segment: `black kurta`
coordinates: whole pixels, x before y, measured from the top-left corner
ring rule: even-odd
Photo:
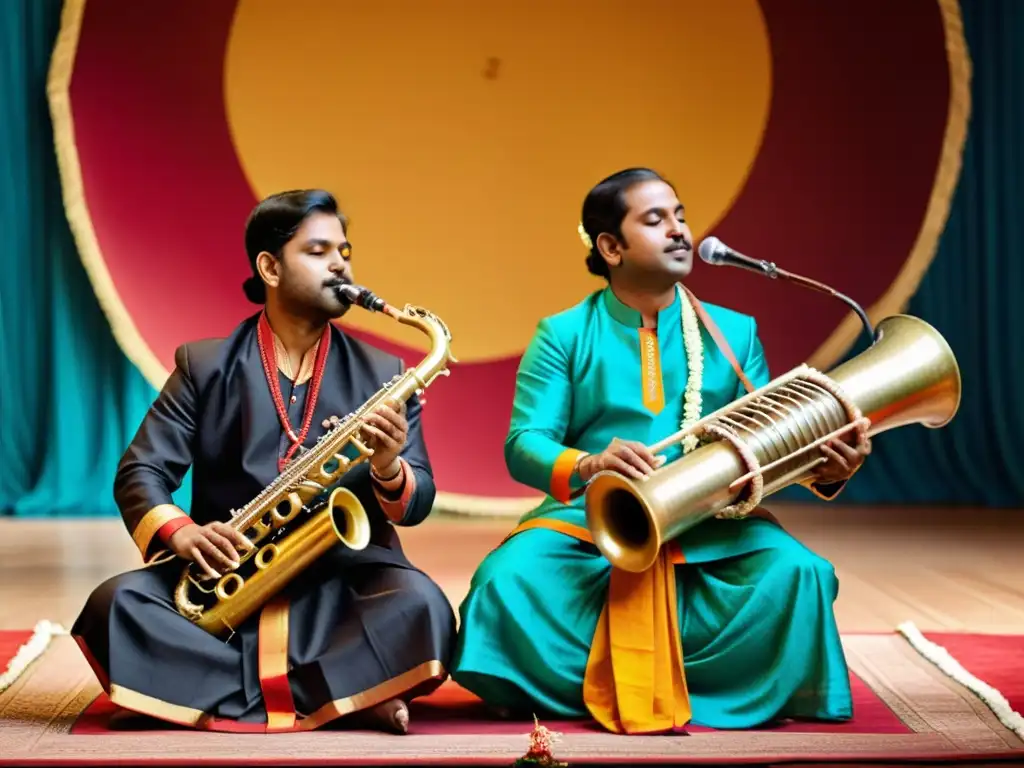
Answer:
[[[109,579],[94,591],[71,631],[115,704],[166,720],[206,728],[270,730],[307,729],[398,696],[407,698],[430,691],[445,679],[455,634],[455,614],[439,586],[409,562],[372,486],[367,461],[349,470],[339,483],[358,496],[372,524],[370,543],[362,552],[337,544],[280,593],[271,608],[254,614],[226,641],[208,633],[177,613],[172,594],[186,562],[167,556],[156,530],[179,514],[170,498],[191,465],[193,486],[190,516],[197,524],[230,520],[230,511],[244,506],[278,475],[277,461],[290,444],[279,421],[262,365],[257,338],[258,315],[243,321],[228,338],[189,343],[176,350],[176,366],[121,461],[115,483],[115,496],[127,528],[150,565]],[[402,369],[402,361],[332,328],[330,347],[306,448],[324,432],[323,419],[353,412]],[[416,481],[399,525],[417,525],[429,514],[436,492],[421,430],[419,401],[414,397],[407,402],[408,440],[402,456]],[[301,424],[308,383],[296,385],[279,372],[282,393],[296,432]]]

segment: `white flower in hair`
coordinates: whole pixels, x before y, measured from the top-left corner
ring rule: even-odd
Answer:
[[[589,236],[583,226],[582,222],[580,222],[577,230],[581,240],[587,249],[590,250],[593,248],[593,244]]]

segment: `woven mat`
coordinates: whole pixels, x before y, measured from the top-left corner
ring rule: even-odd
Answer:
[[[458,763],[509,765],[527,749],[527,723],[519,734],[503,730],[487,734],[458,732],[393,735],[355,731],[240,735],[173,730],[74,735],[71,727],[101,691],[73,640],[58,636],[44,655],[0,697],[0,764],[91,764],[189,761],[199,764],[236,764],[315,763],[320,765]],[[902,636],[894,635],[848,635],[843,641],[851,668],[907,727],[902,732],[868,733],[844,730],[840,727],[799,732],[788,729],[729,732],[700,730],[685,736],[620,736],[599,732],[569,732],[556,745],[555,755],[565,762],[754,763],[805,761],[997,760],[1014,758],[1024,761],[1024,742],[1000,723],[983,702],[919,655]],[[960,657],[969,668],[970,658]]]

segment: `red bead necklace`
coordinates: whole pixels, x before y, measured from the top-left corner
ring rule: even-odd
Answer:
[[[288,416],[278,378],[277,359],[273,333],[265,312],[260,314],[258,326],[258,342],[264,370],[280,422],[292,444],[284,456],[278,459],[278,470],[282,471],[305,440],[308,434],[319,393],[330,343],[330,323],[326,324],[317,351],[309,390],[304,408],[303,421],[300,432],[296,434]]]

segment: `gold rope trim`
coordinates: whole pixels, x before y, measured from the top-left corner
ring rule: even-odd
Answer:
[[[60,30],[52,53],[47,85],[47,90],[65,210],[82,262],[101,308],[107,318],[116,341],[127,356],[154,388],[160,389],[170,374],[140,334],[120,296],[105,263],[91,219],[84,190],[69,93],[77,49],[87,0],[64,0]],[[520,516],[537,505],[543,497],[510,498],[506,499],[438,492],[436,496],[436,508],[440,511],[463,515],[507,517]]]
[[[155,388],[160,389],[169,374],[142,337],[119,295],[103,258],[87,205],[76,141],[69,91],[86,4],[86,0],[64,0],[60,28],[52,54],[47,82],[47,93],[53,126],[54,140],[66,215],[83,264],[98,301],[109,322],[116,340],[123,351]]]
[[[434,510],[451,515],[463,516],[505,518],[517,518],[530,511],[540,504],[545,499],[544,495],[516,498],[503,498],[479,496],[437,491],[435,497]]]
[[[886,317],[903,312],[919,286],[937,251],[939,240],[945,228],[952,200],[959,180],[971,106],[970,82],[972,73],[970,57],[963,31],[962,16],[958,0],[937,0],[943,22],[950,81],[950,97],[945,134],[934,184],[918,236],[907,260],[886,292],[866,313],[873,324]],[[808,360],[807,365],[825,371],[835,364],[852,345],[863,327],[857,315],[850,312]]]
[[[52,54],[47,89],[66,214],[84,266],[101,307],[122,350],[154,388],[160,389],[170,374],[144,340],[123,303],[106,266],[93,226],[85,197],[73,123],[69,90],[87,0],[65,0],[58,37]],[[886,294],[866,311],[873,321],[900,312],[912,296],[933,259],[959,177],[970,109],[970,59],[963,33],[962,18],[957,0],[937,0],[942,14],[950,72],[950,102],[945,135],[936,179],[919,235],[910,255]],[[435,500],[436,511],[463,516],[518,517],[536,507],[544,497],[498,498],[438,491]],[[832,366],[851,345],[861,329],[859,319],[851,312],[807,361],[810,366],[824,370]]]

